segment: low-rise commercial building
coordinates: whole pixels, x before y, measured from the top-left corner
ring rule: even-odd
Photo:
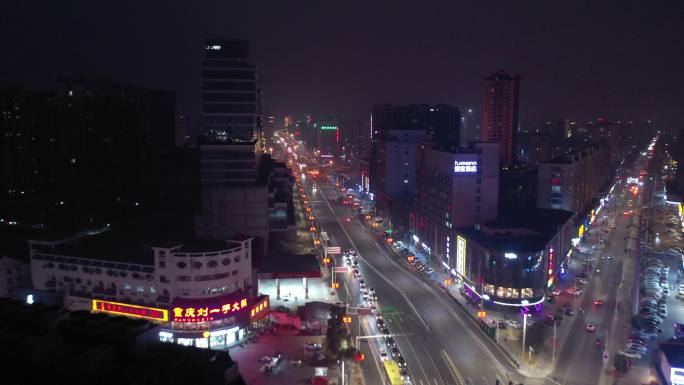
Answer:
[[[572,247],[571,240],[573,232],[573,212],[558,210],[533,210],[515,217],[512,221],[503,220],[491,222],[483,225],[456,230],[453,245],[456,257],[443,261],[443,265],[462,286],[464,292],[472,302],[505,306],[522,306],[540,303],[548,291],[555,286],[559,278],[564,274],[566,259]]]
[[[252,323],[267,313],[269,306],[268,297],[257,297],[255,276],[252,266],[252,237],[235,236],[228,240],[195,239],[183,242],[138,242],[110,230],[97,235],[55,240],[29,240],[33,288],[40,292],[63,294],[65,307],[70,310],[86,310],[146,319],[163,324],[160,339],[205,348],[223,348],[241,340]]]

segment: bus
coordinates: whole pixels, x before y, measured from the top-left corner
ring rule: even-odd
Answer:
[[[398,365],[395,361],[391,360],[384,360],[383,363],[387,377],[387,385],[404,385],[403,377],[402,376]]]

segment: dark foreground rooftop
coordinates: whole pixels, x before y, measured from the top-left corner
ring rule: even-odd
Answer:
[[[52,384],[89,385],[93,384],[114,385],[136,384],[165,385],[243,385],[244,381],[239,374],[237,365],[226,352],[214,351],[158,342],[159,327],[145,321],[90,313],[86,311],[68,312],[59,307],[39,304],[28,305],[19,301],[0,299],[0,342],[3,353],[3,367],[12,369],[0,371],[0,384]]]

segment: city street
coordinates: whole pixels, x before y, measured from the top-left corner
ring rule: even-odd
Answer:
[[[322,177],[317,184],[316,193],[311,190],[311,181],[307,185],[318,222],[335,244],[342,246],[343,250],[350,249],[358,250],[362,262],[360,270],[369,286],[376,288],[380,309],[388,305],[398,310],[395,314],[385,317],[392,332],[398,336],[396,340],[408,363],[409,371],[414,384],[465,384],[469,381],[474,384],[494,384],[497,379],[507,383],[508,379],[522,380],[510,363],[490,340],[486,338],[460,307],[454,304],[452,299],[407,269],[389,254],[379,239],[368,230],[366,226],[355,218],[349,208],[335,203],[330,203],[337,194]],[[349,216],[353,217],[349,224],[343,219]]]

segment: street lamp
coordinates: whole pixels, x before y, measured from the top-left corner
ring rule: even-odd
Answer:
[[[524,320],[523,325],[523,330],[522,347],[521,358],[523,358],[524,360],[525,352],[526,335],[527,321],[527,317],[530,315],[526,313],[522,315]]]

